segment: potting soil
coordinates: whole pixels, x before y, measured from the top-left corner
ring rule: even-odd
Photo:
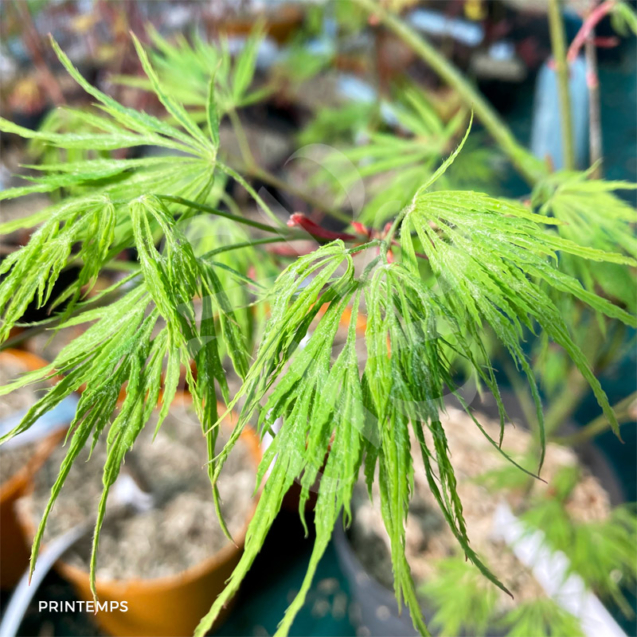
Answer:
[[[212,556],[229,543],[222,531],[216,514],[207,469],[207,445],[199,423],[192,411],[181,409],[170,413],[153,441],[155,422],[151,421],[142,432],[127,456],[122,470],[128,472],[142,489],[153,496],[155,508],[142,513],[122,511],[111,491],[108,502],[106,518],[101,532],[97,562],[98,579],[119,580],[134,578],[150,579],[177,574]],[[95,520],[102,489],[102,473],[106,456],[104,433],[89,460],[86,447],[73,466],[48,521],[44,541],[50,540],[79,523]],[[244,529],[253,506],[252,494],[255,482],[255,465],[246,443],[241,439],[229,457],[218,482],[223,517],[232,536],[239,537]],[[66,450],[61,448],[56,451],[36,477],[36,491],[23,505],[36,524],[40,519]],[[91,534],[87,534],[63,559],[84,570],[88,570],[91,550]],[[220,435],[216,452],[228,436]]]
[[[506,585],[514,596],[514,600],[504,593],[499,593],[498,604],[503,612],[525,601],[543,596],[543,591],[527,567],[520,563],[503,541],[493,537],[493,519],[496,508],[503,497],[503,491],[490,490],[480,478],[490,471],[506,468],[508,461],[494,449],[469,416],[451,407],[441,421],[447,437],[471,545],[489,567]],[[414,460],[414,492],[406,525],[406,556],[417,586],[435,578],[440,559],[461,553],[461,549],[443,517],[428,485],[417,441],[412,433],[412,456]],[[365,483],[360,480],[355,489],[353,504],[354,515],[350,536],[356,554],[369,573],[378,581],[389,588],[393,588],[390,543],[380,512],[378,482],[373,483],[374,504],[370,503]],[[584,522],[606,519],[610,512],[609,497],[596,478],[583,471],[582,478],[573,491],[567,503],[568,513],[576,520]],[[514,511],[520,511],[523,504],[551,487],[551,483],[561,468],[578,464],[577,457],[571,449],[549,443],[542,472],[544,482],[534,480],[529,491],[508,492],[508,500]],[[505,429],[503,449],[518,461],[530,447],[531,434],[524,429],[508,424]],[[477,416],[492,439],[499,440],[499,423]],[[432,449],[431,438],[427,431],[428,444]],[[529,470],[535,471],[537,466],[528,466]]]
[[[0,445],[0,484],[2,484],[13,476],[26,465],[33,455],[35,446],[31,444],[18,447],[6,448]],[[39,396],[33,386],[21,388],[4,396],[0,396],[0,423],[5,419],[19,412],[24,412],[37,402]],[[6,355],[0,363],[0,387],[14,380],[27,369],[16,359]]]

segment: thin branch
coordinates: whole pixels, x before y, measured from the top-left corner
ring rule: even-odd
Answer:
[[[23,28],[22,35],[22,39],[29,53],[42,82],[53,103],[57,106],[67,104],[59,82],[50,69],[46,61],[41,44],[41,39],[34,24],[29,8],[28,3],[24,0],[14,0],[14,4],[21,18]]]
[[[276,188],[287,192],[305,201],[313,207],[336,219],[349,224],[351,220],[347,215],[336,209],[325,205],[325,203],[298,189],[258,166],[251,149],[249,143],[244,127],[238,114],[234,108],[227,111],[236,136],[244,165],[240,170],[245,174],[262,181]]]
[[[567,58],[568,62],[571,63],[577,59],[579,52],[586,42],[589,37],[601,20],[613,10],[616,4],[616,0],[607,0],[592,11],[588,15],[579,31],[573,40],[569,48]]]
[[[191,201],[178,196],[162,195],[156,195],[161,199],[182,205],[218,216],[226,218],[241,224],[247,225],[258,229],[264,231],[272,233],[281,234],[280,230],[271,226],[227,212],[219,210],[210,206],[196,202]]]
[[[420,57],[449,85],[455,89],[466,105],[474,110],[477,116],[495,140],[509,157],[520,173],[532,186],[543,177],[546,169],[542,162],[537,160],[524,148],[519,144],[506,124],[487,100],[463,77],[460,71],[413,29],[374,0],[351,0],[379,20],[392,31]]]
[[[281,220],[277,218],[274,212],[270,207],[260,196],[255,190],[244,178],[241,174],[229,166],[218,161],[217,168],[232,178],[240,184],[263,210],[271,220],[278,224],[282,224]]]
[[[234,107],[231,107],[227,113],[229,117],[236,136],[239,147],[244,163],[248,166],[256,166],[256,162],[250,147],[249,142],[242,123]]]
[[[413,206],[413,204],[404,207],[399,213],[393,222],[383,239],[386,244],[386,251],[388,251],[391,245],[395,243],[394,241],[394,237],[399,227],[407,213],[410,211]]]
[[[585,442],[609,429],[610,425],[606,416],[602,414],[571,435],[555,438],[554,441],[564,445],[573,446]],[[637,392],[636,391],[612,407],[617,417],[618,423],[623,424],[633,421],[637,418]]]
[[[562,144],[563,165],[566,170],[573,170],[575,166],[575,158],[573,136],[572,117],[569,87],[569,70],[566,58],[566,45],[564,28],[559,0],[549,0],[548,12],[551,42],[557,80],[559,98]]]
[[[259,180],[273,187],[286,192],[304,201],[314,208],[323,212],[333,218],[348,224],[351,223],[351,218],[345,213],[335,208],[328,206],[324,202],[301,190],[281,179],[257,166],[243,166],[240,171],[251,177]]]
[[[306,237],[301,237],[297,235],[289,235],[291,236],[271,237],[242,242],[220,247],[212,250],[199,257],[204,260],[210,259],[218,254],[230,251],[258,245],[277,243],[298,239],[303,239]]]
[[[304,214],[300,213],[293,213],[287,223],[288,227],[301,227],[312,236],[316,238],[331,240],[339,239],[345,241],[353,241],[358,240],[356,236],[348,233],[338,232],[326,229],[317,224]]]
[[[595,41],[595,31],[594,26],[588,30],[586,37],[585,49],[587,80],[587,84],[589,92],[589,162],[593,167],[592,178],[598,179],[602,178],[601,162],[602,154],[602,135],[599,80],[597,58],[597,53]],[[569,61],[571,51],[569,49]]]
[[[362,251],[372,247],[379,246],[383,242],[379,239],[375,239],[365,243],[356,246],[349,249],[348,252],[353,255],[357,254]]]

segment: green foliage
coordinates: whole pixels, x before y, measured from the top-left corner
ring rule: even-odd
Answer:
[[[428,604],[432,604],[435,610],[431,624],[439,628],[441,637],[453,637],[460,634],[470,634],[479,637],[485,635],[495,627],[503,629],[507,637],[584,637],[578,619],[562,608],[552,598],[540,597],[520,602],[515,608],[504,613],[499,609],[497,592],[460,554],[439,561],[436,565],[436,575],[421,587],[420,592]]]
[[[111,151],[97,151],[86,148],[71,148],[67,149],[50,145],[41,138],[31,139],[29,146],[29,154],[38,160],[39,166],[25,166],[34,170],[41,170],[43,165],[68,163],[85,161],[91,159],[111,159]],[[45,117],[39,128],[39,133],[62,133],[66,131],[98,133],[99,129],[91,125],[85,118],[85,111],[69,108],[57,108],[50,111]]]
[[[461,633],[461,628],[471,630],[471,634],[480,637],[487,634],[497,616],[497,592],[486,581],[476,569],[466,562],[462,556],[455,556],[437,562],[437,575],[421,587],[421,592],[434,606],[436,610],[431,623],[440,629],[440,637],[453,637]],[[526,632],[524,637],[535,636],[536,632]]]
[[[48,301],[60,273],[73,259],[83,264],[77,280],[54,302],[70,301],[60,327],[98,321],[62,351],[53,364],[0,389],[3,395],[22,385],[49,377],[56,369],[65,377],[32,407],[17,428],[4,437],[3,442],[29,428],[42,415],[75,390],[85,385],[71,430],[70,446],[34,543],[32,568],[49,512],[78,453],[92,436],[93,445],[101,435],[108,435],[108,456],[104,470],[104,491],[99,509],[94,543],[92,577],[108,491],[117,476],[125,454],[147,422],[163,390],[163,401],[158,426],[165,416],[179,383],[180,366],[195,360],[198,372],[196,379],[188,372],[196,409],[214,451],[216,400],[209,400],[216,384],[228,400],[227,384],[219,353],[221,340],[239,376],[245,376],[249,358],[240,329],[216,269],[226,278],[228,270],[210,260],[209,254],[197,259],[189,242],[176,226],[175,214],[183,220],[194,212],[149,193],[192,196],[196,201],[208,197],[214,182],[218,144],[214,117],[209,117],[209,137],[205,136],[182,106],[165,92],[137,41],[141,61],[158,97],[177,123],[176,127],[151,116],[124,107],[85,82],[54,42],[59,58],[76,80],[100,102],[100,107],[109,117],[76,111],[77,116],[97,131],[74,133],[26,130],[0,119],[0,129],[64,149],[95,150],[155,144],[170,150],[172,156],[136,159],[82,159],[42,166],[46,176],[35,178],[36,185],[2,192],[5,199],[45,190],[73,193],[28,219],[0,225],[0,233],[44,222],[33,234],[29,244],[2,261],[0,296],[2,315],[0,339],[4,341],[33,298],[41,306]],[[80,301],[103,266],[124,248],[136,247],[141,269],[93,300],[98,300],[120,290],[125,282],[135,282],[135,288],[107,306],[92,308],[92,302]],[[202,318],[196,322],[193,298],[202,298]],[[111,422],[123,385],[127,393],[116,417]],[[163,254],[154,246],[159,238],[163,238]],[[159,317],[165,325],[155,333]]]
[[[244,554],[227,587],[197,632],[203,634],[236,588],[258,553],[284,495],[297,477],[302,485],[302,506],[330,448],[316,507],[317,538],[308,574],[280,629],[283,635],[305,597],[316,564],[325,549],[342,505],[348,510],[351,491],[365,452],[367,476],[373,475],[375,464],[379,465],[383,514],[391,538],[398,599],[404,598],[420,631],[426,632],[404,554],[404,523],[411,486],[411,458],[408,429],[411,422],[419,438],[431,488],[468,557],[493,581],[497,582],[470,548],[455,487],[456,483],[439,417],[445,385],[454,386],[444,356],[445,343],[436,337],[436,303],[422,283],[400,264],[374,263],[359,280],[355,279],[351,253],[338,241],[300,259],[281,274],[272,291],[272,313],[258,352],[244,384],[229,408],[243,397],[245,401],[233,439],[219,456],[219,472],[233,442],[257,410],[261,431],[269,431],[275,419],[282,417],[285,423],[261,462],[260,477],[271,468],[246,543]],[[363,293],[369,318],[366,339],[368,354],[362,379],[354,346],[356,312]],[[347,343],[334,363],[330,364],[332,347],[342,313],[353,298],[354,305]],[[329,304],[301,353],[297,351],[320,307]],[[435,433],[431,450],[425,443],[423,426]],[[258,405],[272,386],[276,386],[261,409]]]
[[[576,522],[568,512],[569,501],[574,490],[582,478],[581,469],[576,466],[562,468],[551,482],[550,488],[541,491],[523,505],[522,520],[532,529],[541,529],[552,549],[561,551],[570,559],[570,571],[583,578],[587,586],[602,596],[613,599],[628,616],[632,616],[632,609],[623,596],[622,590],[633,590],[636,581],[637,551],[634,540],[637,534],[637,516],[633,506],[617,507],[608,519],[602,521]],[[522,602],[504,615],[498,608],[496,591],[459,555],[439,562],[434,576],[421,587],[420,591],[427,603],[432,603],[436,611],[432,622],[441,628],[441,635],[457,635],[462,627],[478,635],[484,634],[486,628],[500,626],[506,629],[507,637],[582,635],[582,630],[576,618],[561,608],[551,599],[540,597]],[[504,466],[500,469],[483,474],[478,480],[489,488],[507,492],[530,486],[523,473],[514,467]]]
[[[620,35],[627,36],[632,32],[633,34],[637,35],[637,14],[632,4],[619,0],[613,4],[611,15],[611,22],[612,26]]]
[[[371,120],[378,117],[378,109],[377,105],[364,102],[353,102],[344,106],[336,108],[321,108],[313,119],[302,131],[298,137],[299,144],[304,145],[316,143],[335,143],[344,141],[351,144],[358,134],[363,131],[369,125]]]
[[[258,50],[263,38],[262,30],[255,29],[242,50],[233,61],[226,39],[222,39],[218,46],[204,41],[198,33],[194,32],[190,42],[180,33],[172,43],[162,36],[153,28],[149,26],[148,35],[154,48],[149,56],[163,84],[173,97],[185,105],[195,107],[205,107],[208,102],[208,87],[210,78],[214,78],[215,101],[221,113],[257,102],[270,92],[270,88],[255,89],[251,88],[256,67],[256,61]],[[122,84],[147,90],[153,90],[152,82],[148,79],[132,76],[118,76],[114,80]]]
[[[637,259],[637,238],[634,233],[634,225],[637,221],[637,211],[614,193],[623,190],[634,190],[637,186],[628,182],[590,180],[587,172],[558,172],[548,177],[536,186],[532,195],[532,202],[541,214],[553,216],[563,223],[556,227],[560,235],[581,245],[608,251],[620,250],[627,256]],[[607,263],[593,264],[586,260],[563,255],[561,262],[562,270],[581,280],[588,290],[600,289],[605,295],[622,303],[633,313],[637,310],[637,298],[635,294],[635,277],[633,272],[617,263]]]
[[[590,180],[587,172],[557,172],[537,184],[532,194],[532,205],[543,215],[547,215],[562,222],[555,227],[559,235],[580,245],[602,250],[615,250],[634,260],[637,256],[637,240],[634,232],[637,215],[636,210],[618,195],[622,191],[634,190],[635,184],[625,182]],[[563,315],[569,318],[573,339],[584,351],[591,365],[599,372],[615,359],[618,353],[628,346],[623,325],[603,319],[599,312],[591,312],[573,297],[553,293],[552,298]],[[560,257],[560,270],[581,281],[586,290],[600,294],[624,307],[634,315],[637,310],[636,280],[634,264],[630,267],[614,262],[596,263],[578,256],[563,253]],[[549,346],[547,335],[543,334],[533,345],[534,371],[541,380],[547,395],[550,399],[564,391],[569,391],[566,384],[573,378],[568,358],[561,349]]]
[[[275,264],[262,253],[257,250],[244,226],[223,217],[199,215],[183,222],[180,226],[187,242],[191,245],[196,256],[202,258],[215,267],[221,288],[225,292],[249,352],[253,350],[262,330],[267,317],[265,304],[257,302],[264,298],[270,281],[274,280],[278,273]],[[226,180],[218,180],[211,195],[212,203],[219,205],[215,201],[220,190],[219,198],[231,209],[236,209],[236,204],[222,191]],[[228,246],[238,246],[243,244],[245,247],[232,250],[224,250]],[[237,209],[235,215],[240,216],[241,212]],[[220,350],[222,359],[225,351]]]
[[[214,269],[194,256],[191,246],[177,230],[173,219],[160,200],[150,196],[134,200],[129,209],[141,265],[141,279],[134,289],[110,305],[87,310],[65,322],[62,327],[98,321],[64,349],[52,364],[0,389],[3,395],[22,385],[49,377],[56,369],[65,377],[31,408],[18,427],[3,438],[3,442],[29,428],[41,414],[52,408],[73,391],[86,384],[71,429],[70,446],[36,537],[33,549],[33,567],[48,514],[63,484],[71,464],[92,435],[94,445],[107,428],[108,456],[104,470],[104,493],[100,504],[94,543],[93,567],[109,489],[115,481],[125,454],[130,448],[158,402],[160,389],[163,389],[163,402],[157,427],[161,423],[175,394],[179,380],[180,366],[193,359],[197,362],[198,378],[189,377],[197,412],[210,436],[216,436],[216,401],[208,399],[216,381],[227,398],[225,375],[219,359],[213,312],[220,316],[221,332],[238,374],[244,376],[247,365],[247,354],[235,320]],[[153,244],[151,221],[159,224],[166,242],[167,258],[162,259]],[[195,325],[194,296],[203,297],[203,314],[200,327]],[[124,384],[127,394],[117,416],[108,427]],[[153,332],[159,316],[166,325],[155,336]],[[161,381],[164,361],[166,365],[165,380]]]
[[[44,220],[28,245],[3,261],[0,273],[7,275],[0,286],[0,310],[3,321],[0,327],[0,338],[4,339],[36,295],[39,307],[48,301],[57,278],[69,259],[72,247],[77,241],[83,243],[79,255],[84,264],[78,281],[57,301],[72,297],[71,310],[86,285],[92,282],[104,263],[134,241],[129,208],[135,199],[158,189],[196,198],[206,197],[213,183],[217,148],[195,125],[181,106],[165,95],[157,83],[158,92],[168,111],[180,118],[183,130],[144,113],[125,108],[87,83],[54,43],[61,61],[77,81],[101,103],[101,107],[111,118],[76,111],[77,116],[99,131],[75,133],[33,132],[0,118],[0,130],[15,133],[61,149],[105,150],[155,144],[171,150],[172,154],[162,157],[135,159],[93,159],[41,166],[44,175],[32,178],[36,185],[4,190],[0,195],[0,199],[10,199],[36,192],[52,192],[71,189],[76,196],[67,198],[26,219],[0,224],[0,234],[10,232],[20,227],[31,227]],[[140,46],[136,43],[149,73],[153,73]],[[161,232],[161,224],[154,218],[149,224]],[[179,156],[186,151],[189,157]]]
[[[508,613],[501,621],[501,625],[508,629],[507,637],[583,637],[584,634],[577,619],[559,606],[553,600],[545,598],[522,603],[516,608]]]
[[[414,87],[407,86],[398,91],[399,99],[395,104],[384,104],[386,108],[396,120],[396,125],[401,134],[397,135],[389,131],[371,130],[366,135],[366,142],[340,151],[333,156],[327,166],[332,169],[323,173],[327,176],[336,174],[340,177],[334,187],[336,192],[347,191],[351,185],[363,179],[370,195],[357,220],[364,224],[381,227],[409,203],[420,186],[430,178],[440,160],[449,152],[465,125],[466,112],[460,112],[448,122],[444,122],[422,92]],[[446,189],[452,184],[456,187],[474,187],[494,181],[494,152],[472,141],[462,154],[462,158],[451,166],[448,173],[441,176],[435,188]],[[348,121],[348,111],[344,109],[341,124]],[[320,126],[322,115],[313,125]]]
[[[522,326],[537,322],[563,345],[585,372],[605,409],[612,411],[552,302],[531,277],[577,296],[613,316],[632,323],[632,318],[611,304],[586,292],[575,280],[557,271],[550,261],[558,250],[604,260],[625,261],[623,256],[582,248],[543,229],[548,220],[518,205],[474,193],[424,192],[453,159],[453,155],[414,198],[404,213],[401,240],[405,264],[387,262],[381,253],[357,280],[354,275],[351,251],[337,241],[301,258],[282,273],[272,291],[272,313],[254,362],[230,407],[244,400],[235,434],[219,457],[218,472],[234,441],[255,413],[259,413],[260,431],[268,431],[279,416],[284,424],[263,459],[259,476],[271,471],[246,540],[245,552],[228,585],[198,629],[203,635],[236,589],[258,553],[285,493],[296,478],[302,483],[302,506],[330,448],[324,479],[335,458],[348,458],[348,472],[337,466],[338,476],[319,491],[316,513],[317,540],[306,579],[279,630],[284,635],[304,600],[315,567],[326,546],[340,507],[349,501],[353,484],[364,456],[366,476],[371,480],[378,465],[383,518],[390,537],[397,599],[406,601],[418,630],[427,635],[404,552],[404,523],[412,486],[412,470],[408,428],[412,426],[420,445],[430,488],[466,556],[494,583],[504,589],[470,547],[444,431],[439,418],[446,387],[455,387],[445,352],[450,348],[471,357],[471,343],[480,342],[480,325],[488,321],[519,364],[531,374],[519,342]],[[367,357],[361,377],[349,344],[331,366],[330,357],[340,316],[352,298],[355,312],[363,296],[368,316],[365,338]],[[424,284],[417,269],[412,233],[418,238],[443,289],[438,293]],[[471,358],[476,373],[500,400],[493,373]],[[297,350],[320,306],[329,305],[302,351]],[[441,338],[438,328],[442,321],[452,326],[454,342]],[[341,449],[340,430],[346,430],[347,449]],[[333,385],[347,388],[347,392],[324,391]],[[432,447],[426,443],[424,428],[432,434]],[[344,385],[340,376],[343,366],[349,369]]]
[[[0,225],[0,234],[11,232],[21,227],[31,227],[45,220],[28,245],[3,262],[0,274],[9,273],[0,287],[2,322],[0,336],[4,339],[36,294],[39,307],[48,301],[54,284],[69,259],[72,246],[81,241],[83,246],[78,256],[84,263],[80,278],[57,302],[72,297],[74,303],[87,285],[91,282],[104,264],[123,249],[134,244],[134,225],[130,209],[136,199],[150,193],[180,196],[202,202],[210,195],[217,169],[234,177],[248,187],[265,212],[275,218],[269,208],[239,175],[217,160],[218,143],[218,121],[215,117],[214,94],[209,95],[208,123],[209,137],[205,135],[182,106],[169,95],[159,81],[141,45],[135,40],[139,55],[150,82],[159,99],[178,124],[174,126],[145,113],[124,107],[86,82],[53,41],[62,63],[83,88],[100,102],[99,106],[110,118],[75,110],[74,116],[99,132],[64,133],[26,130],[0,117],[0,130],[18,134],[46,145],[68,150],[92,151],[96,149],[108,150],[146,145],[161,146],[169,151],[165,156],[130,159],[90,159],[38,166],[45,174],[31,179],[36,185],[4,190],[0,195],[0,199],[10,199],[37,192],[72,192],[75,196],[61,201],[30,217]],[[155,216],[146,222],[153,236],[160,236],[164,229],[162,222]],[[182,219],[192,215],[192,211],[183,212],[173,204],[166,204],[171,217],[179,211]]]
[[[85,287],[91,288],[100,269],[108,257],[115,238],[116,211],[112,201],[106,196],[83,197],[79,205],[73,201],[55,206],[49,210],[51,217],[33,234],[30,242],[21,250],[13,253],[0,264],[0,274],[8,274],[0,285],[0,306],[2,310],[2,323],[0,327],[0,340],[6,339],[11,329],[21,318],[30,302],[36,297],[38,306],[43,306],[49,299],[58,276],[69,260],[74,244],[81,242],[80,253],[83,263],[78,279],[59,300],[72,297],[71,309]]]
[[[556,478],[549,493],[536,499],[521,518],[530,526],[543,531],[550,546],[555,550],[561,551],[569,558],[571,570],[581,576],[587,585],[603,596],[613,599],[627,615],[631,615],[632,611],[621,589],[632,589],[637,581],[637,547],[634,540],[637,535],[637,513],[633,506],[627,505],[615,508],[607,520],[583,523],[573,520],[567,509],[568,499],[580,477],[578,468],[563,469]]]
[[[540,428],[543,433],[542,408],[533,373],[522,350],[520,342],[524,325],[532,330],[534,320],[552,340],[562,346],[590,385],[614,429],[618,432],[618,424],[602,389],[581,351],[570,337],[568,327],[558,309],[538,281],[550,288],[582,300],[597,311],[632,325],[637,324],[631,315],[585,290],[577,280],[551,266],[548,259],[557,260],[557,253],[621,264],[636,264],[632,258],[583,247],[567,239],[559,238],[544,230],[542,225],[560,223],[534,213],[518,203],[505,201],[474,192],[423,192],[427,187],[422,187],[406,210],[401,233],[401,242],[405,260],[414,273],[418,271],[412,234],[416,235],[442,290],[450,311],[476,341],[483,324],[488,324],[527,377],[536,406]],[[489,384],[492,389],[496,382],[491,375]]]

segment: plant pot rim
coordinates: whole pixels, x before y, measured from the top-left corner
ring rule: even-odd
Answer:
[[[175,574],[154,578],[133,578],[122,580],[96,578],[96,589],[103,594],[121,597],[133,589],[148,592],[170,589],[177,585],[182,585],[195,581],[206,573],[216,570],[232,560],[235,555],[243,549],[247,530],[258,504],[259,493],[257,493],[241,530],[233,539],[235,544],[229,543],[202,561]],[[247,446],[256,470],[261,458],[261,451],[259,438],[252,428],[246,426],[239,437]],[[69,581],[86,581],[91,576],[89,571],[72,565],[61,559],[55,563],[55,568]],[[19,506],[17,512],[18,521],[28,539],[32,542],[36,531],[36,527],[31,517]],[[192,396],[187,392],[177,392],[173,404],[178,401],[192,402]],[[228,427],[236,423],[236,414],[232,412],[226,418]],[[226,409],[224,404],[218,402],[217,407],[222,414]],[[23,495],[29,495],[33,487],[32,483],[29,490]]]
[[[41,440],[36,446],[32,455],[25,465],[0,485],[0,504],[9,501],[28,488],[31,478],[44,462],[60,438],[60,432],[55,432]],[[0,352],[0,365],[5,358],[13,358],[23,364],[28,371],[34,371],[49,365],[48,361],[33,353],[23,350],[9,348]]]
[[[394,612],[397,608],[394,591],[376,580],[359,558],[345,530],[342,515],[332,535],[341,568],[350,583],[354,580],[354,590],[363,589],[366,599],[361,606],[369,605],[370,601],[377,607],[383,605],[391,609],[392,613],[387,624],[377,618],[374,625],[362,622],[372,629],[371,635],[388,634],[386,629],[393,629],[396,635],[403,637],[419,636],[413,625],[409,611],[404,607],[401,614],[395,616]],[[625,502],[625,496],[612,466],[601,449],[591,441],[586,441],[573,448],[581,465],[588,468],[597,478],[609,497],[612,507]],[[514,418],[520,415],[515,396],[507,390],[502,390],[502,398],[508,413]],[[427,600],[419,597],[419,605],[429,620],[433,614],[433,609]],[[478,407],[483,415],[493,417],[490,406],[482,404]],[[575,425],[568,421],[563,425],[567,429],[576,429]],[[355,593],[352,597],[360,603],[361,596]],[[378,628],[380,623],[383,626],[380,633],[374,630],[374,626]],[[522,418],[517,418],[517,421],[524,422]],[[364,614],[363,616],[375,620]]]

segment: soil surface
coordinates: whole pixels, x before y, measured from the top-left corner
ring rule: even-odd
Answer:
[[[0,420],[7,418],[16,412],[27,409],[37,402],[38,398],[33,386],[27,386],[0,397]],[[22,374],[29,370],[17,359],[12,356],[4,356],[0,362],[0,387],[5,385],[15,380]]]
[[[34,455],[36,447],[33,443],[7,450],[0,449],[0,485],[2,485],[17,474],[21,470],[25,468]]]
[[[64,329],[56,330],[45,330],[32,336],[26,343],[26,346],[29,351],[46,360],[52,362],[67,345],[82,334],[84,325]]]
[[[153,441],[155,421],[149,422],[126,457],[122,472],[132,477],[141,489],[152,495],[156,507],[141,513],[125,509],[117,501],[117,488],[111,488],[97,558],[97,578],[104,579],[156,578],[176,574],[201,562],[229,544],[219,525],[207,472],[207,446],[198,420],[191,409],[172,409]],[[72,468],[48,520],[44,541],[49,541],[79,523],[95,520],[102,489],[102,472],[106,455],[104,434],[87,462],[88,450],[84,449]],[[252,496],[255,482],[256,466],[246,443],[241,439],[229,457],[218,482],[222,514],[232,537],[239,537],[249,519],[254,503]],[[35,492],[21,504],[37,524],[40,519],[67,448],[59,448],[36,476]],[[85,570],[89,568],[91,533],[65,556],[66,561]],[[217,446],[217,453],[228,436],[221,434]]]
[[[35,446],[30,444],[10,449],[0,448],[0,485],[5,482],[26,465],[33,455]],[[0,396],[0,422],[17,412],[26,410],[38,401],[38,395],[33,386],[21,388],[4,396]],[[6,385],[27,370],[17,359],[7,356],[0,361],[0,386]]]
[[[491,445],[465,412],[450,408],[442,421],[448,440],[471,545],[492,570],[511,591],[516,601],[499,592],[498,604],[503,612],[522,602],[543,595],[543,591],[530,572],[513,554],[504,542],[493,537],[493,518],[496,507],[503,499],[503,492],[487,489],[479,478],[487,472],[505,468],[508,462]],[[443,518],[427,484],[425,471],[416,441],[412,434],[412,456],[414,460],[414,493],[407,521],[406,536],[406,555],[417,586],[436,577],[438,562],[443,558],[459,554],[460,546]],[[382,584],[393,590],[393,581],[389,539],[380,514],[378,483],[374,483],[373,495],[374,503],[370,503],[364,481],[359,481],[355,488],[353,507],[354,514],[350,536],[355,552],[369,573]],[[572,493],[567,508],[574,519],[584,521],[605,519],[610,513],[610,502],[607,494],[597,480],[583,469],[583,477]],[[507,500],[514,511],[521,512],[524,502],[550,488],[552,481],[561,468],[575,465],[579,462],[573,450],[551,444],[547,448],[546,459],[541,474],[546,483],[534,479],[529,493],[508,491]],[[505,429],[503,449],[516,459],[523,455],[531,443],[531,433],[508,424]],[[498,441],[500,424],[478,416],[490,436]]]
[[[24,219],[40,211],[51,203],[48,197],[36,194],[12,200],[6,200],[0,203],[0,224]],[[25,244],[28,240],[30,229],[20,229],[12,233],[0,236],[0,247]],[[0,167],[0,174],[3,170],[7,170],[14,172],[19,169],[18,162],[25,162],[24,156],[19,150],[11,167],[6,167],[7,161],[2,162],[6,165]],[[10,185],[24,185],[24,182],[18,183],[20,180],[11,179]]]

